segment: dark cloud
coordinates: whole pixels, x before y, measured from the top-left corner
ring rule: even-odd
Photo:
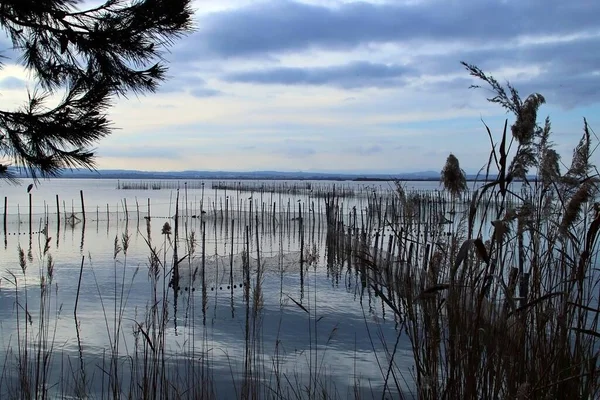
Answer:
[[[201,58],[207,53],[227,57],[243,57],[304,50],[311,48],[340,49],[351,49],[364,44],[427,40],[442,42],[458,41],[476,43],[504,42],[522,35],[564,35],[589,30],[597,30],[600,11],[600,2],[593,0],[564,1],[560,0],[501,1],[493,0],[469,1],[447,1],[443,0],[425,1],[410,5],[351,2],[332,7],[305,4],[283,0],[254,3],[249,6],[206,15],[199,22],[200,29],[186,44],[179,54],[182,58]]]
[[[567,41],[550,41],[520,45],[497,47],[481,49],[471,49],[467,48],[449,54],[422,56],[416,58],[415,63],[419,65],[421,70],[433,74],[453,72],[462,68],[459,62],[464,61],[470,64],[474,64],[485,69],[497,68],[504,65],[517,66],[540,64],[550,73],[580,73],[600,68],[600,53],[594,50],[600,48],[600,35],[576,37]],[[600,31],[600,22],[597,27]]]
[[[534,92],[541,93],[545,98],[547,103],[561,106],[566,109],[570,109],[579,106],[586,106],[591,104],[600,103],[600,76],[591,74],[580,74],[571,76],[567,75],[561,76],[560,79],[550,74],[544,74],[527,82],[519,83],[518,80],[515,86],[520,89],[522,97]]]
[[[17,89],[21,89],[25,88],[26,84],[27,83],[23,80],[15,77],[9,76],[11,77],[7,77],[0,80],[0,89],[11,90]]]
[[[600,102],[600,74],[600,53],[594,50],[600,48],[600,36],[576,38],[566,41],[539,43],[497,49],[467,50],[456,52],[451,55],[443,55],[419,57],[414,61],[421,67],[423,73],[434,74],[446,74],[461,71],[462,67],[458,61],[463,61],[476,65],[486,71],[508,66],[515,67],[537,66],[540,72],[534,76],[516,76],[509,81],[517,88],[524,97],[531,93],[536,92],[543,94],[549,103],[560,105],[567,108]],[[424,85],[423,89],[432,92],[464,90],[473,84],[481,83],[467,77],[463,77]],[[503,76],[495,76],[501,83],[505,80]]]
[[[434,76],[465,73],[464,77],[427,83],[415,81],[414,89],[430,92],[464,93],[475,81],[467,76],[459,62],[464,61],[477,65],[486,71],[496,70],[508,67],[539,67],[540,73],[537,77],[525,76],[510,79],[523,92],[538,91],[551,96],[547,99],[566,107],[594,103],[600,100],[600,91],[596,91],[600,61],[600,37],[596,36],[600,30],[600,2],[589,0],[565,2],[561,0],[546,0],[502,1],[498,0],[462,1],[427,0],[414,4],[348,2],[331,7],[284,0],[272,0],[201,16],[197,33],[182,42],[173,55],[175,61],[203,60],[224,58],[260,60],[263,69],[249,69],[224,75],[223,80],[261,84],[306,85],[326,85],[344,88],[383,87],[399,87],[415,77],[426,75]],[[410,60],[408,65],[389,65],[366,61],[324,67],[274,66],[274,57],[316,49],[346,51],[385,43],[409,44],[414,46],[452,44],[452,51],[441,49],[435,54],[424,56],[407,54]],[[523,40],[531,40],[529,44],[523,45]],[[501,82],[505,76],[496,76]]]
[[[350,88],[374,86],[388,86],[398,83],[400,78],[410,74],[412,70],[403,66],[394,65],[376,64],[365,62],[355,62],[350,64],[322,67],[303,68],[279,67],[233,73],[225,76],[226,80],[234,82],[269,84],[302,85],[329,85]]]

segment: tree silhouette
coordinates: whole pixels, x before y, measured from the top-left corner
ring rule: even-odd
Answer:
[[[64,168],[84,167],[92,170],[95,164],[93,144],[111,133],[112,126],[106,115],[107,109],[115,97],[124,96],[129,92],[140,94],[155,91],[159,83],[165,79],[164,53],[178,38],[192,31],[191,0],[106,0],[103,4],[82,10],[83,0],[0,0],[0,25],[12,42],[12,50],[19,55],[18,60],[31,74],[36,84],[34,89],[28,93],[28,101],[19,108],[11,111],[0,110],[0,178],[11,178],[9,165],[14,165],[27,171],[34,178],[55,176]],[[49,97],[63,91],[60,101],[49,101]]]

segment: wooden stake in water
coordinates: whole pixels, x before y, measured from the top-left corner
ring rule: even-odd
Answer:
[[[255,215],[256,221],[255,229],[256,235],[256,242],[257,268],[255,289],[256,297],[260,296],[261,286],[261,272],[260,249],[260,242],[258,222],[258,214]],[[256,304],[255,306],[255,313],[256,311]]]
[[[85,209],[84,203],[84,199],[83,190],[80,190],[80,194],[81,204],[82,212],[83,222],[85,225],[86,220]]]
[[[174,236],[173,259],[173,278],[172,276],[173,283],[173,287],[175,294],[179,288],[179,272],[178,245],[177,247],[178,241],[178,227],[179,227],[178,223],[179,215],[179,189],[177,189],[176,196],[175,210],[174,223]]]
[[[230,280],[231,290],[233,293],[233,283],[234,285],[233,278],[233,265],[234,235],[234,225],[235,227],[234,219],[232,219],[231,224],[231,240],[230,261]]]
[[[29,193],[29,234],[31,237],[32,233],[32,195],[33,194]]]
[[[304,232],[303,223],[303,218],[299,217],[299,225],[300,251],[300,276],[301,284],[300,282],[301,288],[301,299],[303,298],[304,290],[304,237],[303,230]],[[299,211],[299,215],[302,215],[301,208],[301,203],[298,203]]]
[[[202,285],[202,307],[203,321],[203,325],[206,325],[206,319],[207,297],[207,291],[205,271],[205,254],[206,246],[205,248],[206,240],[206,230],[205,223],[206,222],[202,221],[202,261],[201,265]]]
[[[5,196],[4,201],[4,206],[3,219],[3,223],[4,233],[6,236],[7,230],[7,196]]]
[[[60,214],[59,197],[57,193],[56,195],[56,205],[57,221],[57,225],[60,225]]]
[[[249,231],[249,227],[247,224],[245,227],[246,253],[246,262],[244,266],[245,284],[245,289],[244,293],[246,302],[247,311],[248,313],[249,301],[250,277],[250,250]]]
[[[235,316],[234,301],[233,303],[234,288],[233,265],[233,260],[234,254],[233,256],[234,242],[234,221],[232,218],[231,225],[231,235],[230,258],[230,293],[231,315],[233,319]]]

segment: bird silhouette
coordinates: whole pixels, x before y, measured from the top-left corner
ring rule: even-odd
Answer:
[[[30,184],[29,184],[27,188],[27,193],[30,193],[34,185],[32,184],[34,183]]]

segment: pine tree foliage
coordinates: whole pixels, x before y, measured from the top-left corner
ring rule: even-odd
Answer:
[[[107,0],[95,7],[81,0],[0,0],[0,25],[12,43],[13,51],[21,56],[11,62],[19,62],[30,72],[36,83],[35,89],[29,93],[28,101],[18,109],[8,111],[0,110],[0,178],[10,178],[8,165],[12,163],[36,178],[58,175],[63,168],[83,167],[92,169],[95,165],[93,145],[100,139],[110,134],[113,127],[107,117],[107,110],[114,98],[129,93],[142,94],[155,91],[165,77],[166,70],[164,53],[175,41],[193,30],[191,0]],[[61,101],[50,102],[49,97],[63,92]]]

